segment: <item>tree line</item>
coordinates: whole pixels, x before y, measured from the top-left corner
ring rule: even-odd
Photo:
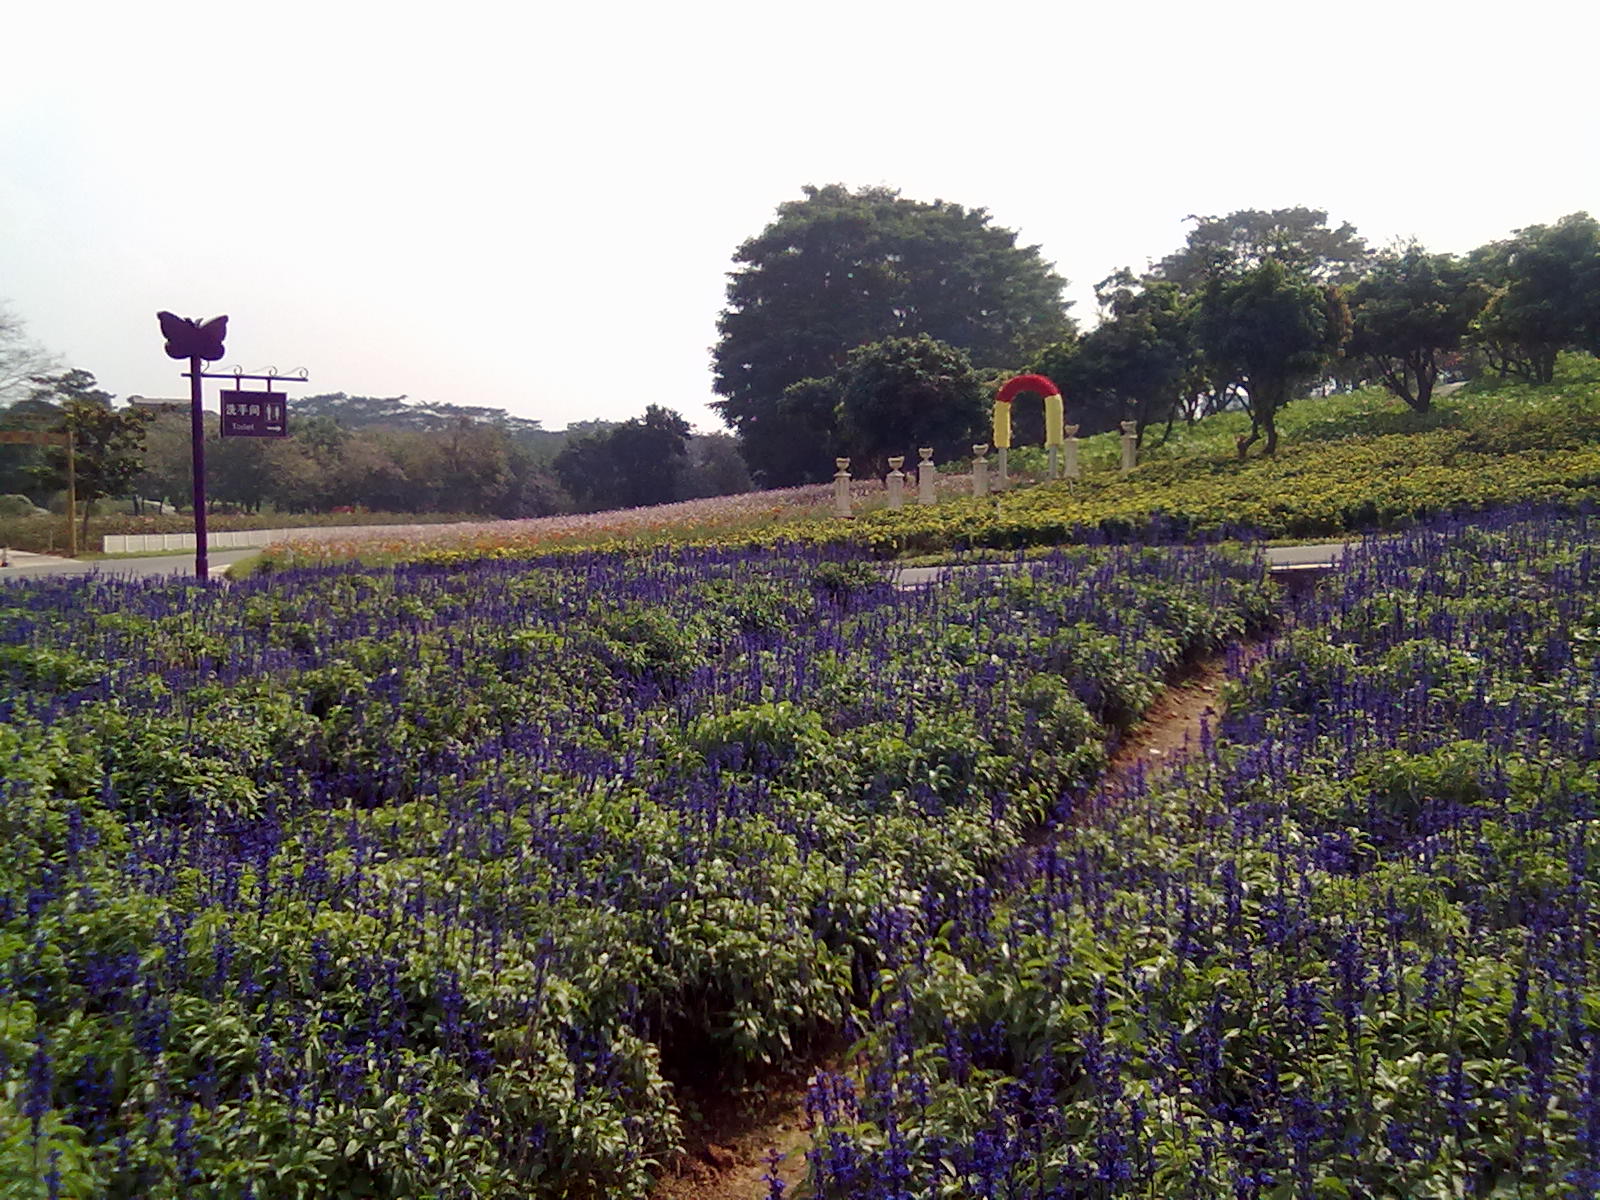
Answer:
[[[1064,388],[1070,420],[1090,435],[1132,419],[1140,429],[1242,407],[1253,423],[1239,448],[1277,449],[1277,412],[1294,396],[1319,382],[1338,387],[1377,382],[1417,411],[1428,411],[1441,373],[1482,369],[1549,383],[1558,351],[1572,347],[1600,355],[1600,224],[1583,212],[1521,230],[1459,258],[1411,243],[1373,252],[1349,223],[1331,227],[1323,209],[1291,208],[1194,217],[1185,244],[1138,275],[1126,267],[1096,285],[1099,323],[1083,332],[1069,314],[1064,279],[1014,232],[994,226],[985,210],[908,200],[892,189],[804,188],[804,198],[780,206],[776,220],[737,251],[713,354],[719,412],[738,435],[740,451],[760,482],[782,484],[825,479],[836,453],[879,467],[884,456],[931,444],[944,459],[988,438],[990,400],[998,383],[1014,373],[1041,373]],[[1017,405],[1015,437],[1020,445],[1043,440],[1040,405]]]
[[[556,432],[493,409],[333,393],[291,401],[290,436],[280,439],[220,438],[217,415],[206,413],[207,494],[210,508],[246,512],[447,512],[512,518],[648,504],[749,490],[750,478],[729,434],[695,434],[680,414],[653,405],[642,417],[622,422],[589,421]],[[188,405],[119,406],[88,371],[73,369],[26,378],[27,395],[0,411],[0,429],[72,429],[85,536],[95,501],[127,496],[135,506],[188,507],[193,493]],[[0,445],[0,496],[11,495],[41,506],[57,501],[65,482],[65,453],[41,447]]]
[[[291,437],[269,441],[208,435],[208,491],[215,503],[243,510],[451,512],[517,517],[634,506],[826,479],[836,454],[856,458],[860,472],[882,469],[884,458],[930,444],[943,461],[988,438],[990,398],[1011,374],[1044,373],[1064,389],[1070,420],[1087,436],[1132,419],[1140,431],[1240,407],[1252,420],[1239,452],[1276,450],[1278,410],[1308,387],[1379,383],[1415,410],[1427,411],[1444,372],[1483,370],[1549,383],[1561,349],[1600,353],[1600,224],[1581,211],[1455,257],[1412,243],[1373,252],[1349,223],[1331,227],[1325,210],[1293,208],[1194,217],[1184,245],[1138,274],[1124,267],[1095,286],[1099,321],[1086,331],[1073,319],[1056,269],[981,209],[909,200],[890,188],[809,187],[736,252],[712,358],[717,410],[733,434],[694,434],[680,414],[654,405],[630,421],[581,423],[557,432],[497,409],[335,393],[292,401]],[[86,370],[57,370],[8,313],[0,310],[0,396],[22,394],[0,412],[0,428],[73,428],[86,515],[96,497],[130,495],[183,506],[191,493],[188,414],[119,407]],[[59,451],[0,446],[0,491],[43,502],[62,485]],[[1042,406],[1019,403],[1014,421],[1018,445],[1043,440]]]

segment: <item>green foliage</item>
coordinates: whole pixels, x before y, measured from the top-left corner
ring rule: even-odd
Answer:
[[[781,204],[776,221],[737,250],[714,355],[718,411],[736,431],[747,463],[768,486],[803,482],[821,472],[805,420],[784,409],[784,390],[800,381],[834,376],[854,348],[887,339],[924,335],[964,351],[977,367],[1010,367],[1071,330],[1061,295],[1065,283],[1032,247],[1017,246],[1015,233],[992,225],[986,211],[940,202],[924,204],[879,187],[853,191],[833,185],[805,188],[805,199]]]
[[[931,445],[940,460],[958,456],[975,442],[988,440],[981,432],[987,420],[985,400],[966,353],[924,335],[913,338],[896,338],[856,348],[832,383],[838,397],[838,418],[841,452],[859,461],[860,474],[877,474],[886,468],[886,457]]]
[[[1216,754],[1081,817],[1015,890],[971,904],[878,975],[856,1070],[813,1136],[815,1194],[835,1198],[869,1195],[855,1180],[889,1181],[914,1200],[1011,1195],[1227,1197],[1588,1197],[1595,1192],[1596,983],[1594,821],[1597,781],[1589,714],[1595,702],[1594,521],[1583,517],[1452,529],[1363,553],[1283,644],[1246,672]]]
[[[812,585],[836,601],[843,602],[853,596],[881,590],[884,586],[883,576],[872,563],[845,560],[821,563],[811,574]]]
[[[1068,354],[1048,354],[1033,367],[1053,380],[1070,396],[1072,417],[1084,436],[1116,429],[1122,420],[1135,420],[1142,436],[1146,424],[1171,417],[1196,359],[1189,305],[1173,283],[1154,280],[1139,283],[1126,270],[1101,283],[1097,291],[1106,318],[1076,343]],[[1047,365],[1059,373],[1050,375]]]
[[[554,459],[554,470],[563,485],[585,510],[613,509],[664,503],[679,496],[679,480],[686,468],[690,431],[687,422],[676,412],[651,403],[642,417],[629,420],[602,433],[590,435],[568,444]]]
[[[1348,351],[1394,395],[1419,412],[1428,412],[1443,356],[1459,349],[1487,298],[1484,286],[1472,277],[1466,265],[1447,254],[1429,254],[1414,242],[1403,250],[1382,253],[1350,294],[1352,333]]]
[[[1200,293],[1210,279],[1219,274],[1249,272],[1271,258],[1321,284],[1349,284],[1359,278],[1369,255],[1364,241],[1347,221],[1334,230],[1327,227],[1327,211],[1299,207],[1275,210],[1239,210],[1222,217],[1188,217],[1197,223],[1187,238],[1184,248],[1160,260],[1151,273],[1189,293]]]
[[[1494,289],[1475,324],[1475,340],[1501,375],[1512,375],[1543,384],[1553,380],[1556,356],[1563,348],[1576,347],[1600,356],[1600,223],[1581,211],[1563,218],[1553,226],[1533,226],[1516,231],[1511,238],[1482,248],[1473,254],[1474,266]]]
[[[1213,275],[1198,298],[1195,322],[1197,344],[1216,374],[1241,384],[1248,393],[1252,428],[1250,436],[1241,441],[1238,451],[1241,458],[1260,432],[1266,432],[1265,452],[1271,456],[1277,449],[1276,413],[1292,398],[1294,388],[1316,376],[1338,350],[1348,333],[1348,314],[1336,289],[1319,286],[1272,257],[1245,272]]]
[[[1250,415],[1232,411],[1175,427],[1167,438],[1146,438],[1138,468],[1125,477],[1117,469],[1119,450],[1115,433],[1084,439],[1080,448],[1086,474],[1080,480],[1022,487],[979,500],[957,494],[933,506],[911,505],[898,513],[872,508],[845,524],[825,517],[764,523],[757,512],[748,527],[716,530],[694,527],[653,530],[650,545],[822,545],[859,547],[885,558],[957,550],[1006,550],[1059,545],[1081,539],[1168,540],[1243,532],[1279,539],[1401,528],[1439,514],[1476,512],[1531,501],[1578,507],[1600,499],[1600,361],[1569,354],[1561,360],[1554,388],[1510,380],[1482,380],[1436,401],[1425,415],[1401,405],[1383,388],[1297,400],[1278,416],[1286,442],[1274,458],[1237,459],[1236,446],[1250,431]],[[464,550],[419,550],[408,558],[450,564],[488,555],[528,557],[527,547],[490,545]],[[605,533],[572,546],[619,548],[641,544],[625,534]],[[1013,453],[1014,472],[1041,469],[1036,448]]]
[[[152,414],[135,408],[113,409],[111,395],[97,388],[93,374],[76,368],[55,376],[37,377],[31,399],[37,403],[57,406],[61,426],[73,434],[77,500],[83,504],[83,537],[86,541],[91,511],[97,499],[124,494],[141,469],[145,432]],[[51,490],[66,487],[66,451],[49,450],[39,474],[41,484]]]
[[[892,906],[952,895],[1016,850],[1025,831],[1103,763],[1106,732],[1077,693],[1146,702],[1160,679],[1269,601],[1259,563],[1198,552],[1195,585],[1173,586],[1166,559],[1120,550],[1067,556],[993,587],[955,582],[913,599],[893,592],[870,562],[706,554],[448,570],[337,571],[217,589],[93,580],[58,607],[50,588],[17,587],[0,603],[0,763],[0,957],[28,968],[0,1005],[0,1187],[33,1198],[53,1164],[64,1195],[131,1200],[133,1196],[643,1198],[680,1138],[680,1100],[669,1074],[776,1062],[845,1024],[879,966],[873,927]],[[1070,640],[1123,646],[1122,654],[1048,659],[1041,639],[1072,613]]]
[[[294,410],[301,420],[324,420],[350,431],[377,428],[400,431],[441,432],[466,424],[485,424],[503,429],[516,439],[541,432],[539,421],[509,415],[504,409],[451,403],[409,401],[405,395],[393,397],[352,396],[341,392],[308,396],[294,400]]]

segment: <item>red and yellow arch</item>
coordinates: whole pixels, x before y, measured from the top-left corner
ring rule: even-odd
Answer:
[[[1046,446],[1061,446],[1064,441],[1064,402],[1060,389],[1047,377],[1037,374],[1021,374],[1007,381],[998,391],[993,407],[993,445],[998,449],[1009,449],[1011,445],[1011,403],[1019,395],[1032,392],[1042,395],[1045,403]]]

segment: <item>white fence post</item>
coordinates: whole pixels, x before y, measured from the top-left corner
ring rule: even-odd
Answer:
[[[905,461],[904,456],[892,456],[887,459],[890,470],[887,476],[887,500],[889,510],[900,511],[904,504],[904,488],[905,476],[901,469]]]

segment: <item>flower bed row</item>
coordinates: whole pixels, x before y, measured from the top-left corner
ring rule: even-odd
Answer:
[[[662,524],[647,533],[652,543],[751,549],[813,546],[868,553],[880,558],[977,549],[1009,550],[1077,543],[1175,543],[1233,537],[1302,538],[1364,531],[1405,529],[1444,516],[1473,514],[1530,503],[1579,510],[1600,504],[1600,445],[1559,446],[1503,452],[1472,430],[1446,428],[1416,433],[1350,436],[1334,442],[1284,447],[1275,459],[1191,458],[1152,461],[1127,476],[1103,471],[1073,482],[1045,483],[986,498],[958,496],[930,506],[867,510],[849,521],[817,519],[723,530]],[[490,531],[469,546],[388,545],[384,556],[440,564],[461,564],[483,557],[518,559],[551,547]],[[608,532],[599,527],[571,535],[575,549],[625,550],[639,542],[639,530]],[[306,551],[284,550],[287,563]]]
[[[1525,518],[1372,544],[1329,583],[1289,636],[1240,680],[1221,736],[1183,773],[1082,820],[1056,847],[1014,862],[1009,895],[975,887],[936,917],[902,906],[895,937],[883,941],[861,1071],[819,1080],[809,1104],[817,1123],[810,1193],[818,1198],[1049,1197],[1592,1197],[1600,1193],[1600,738],[1600,525],[1578,517]]]
[[[558,563],[291,572],[222,589],[180,581],[58,580],[0,589],[0,1191],[20,1196],[640,1197],[679,1139],[675,1076],[778,1059],[851,1024],[908,913],[941,914],[1015,851],[1027,831],[1097,774],[1106,737],[1135,718],[1175,666],[1265,623],[1271,600],[1259,561],[1211,552],[1082,551],[1038,562],[1006,579],[967,578],[914,593],[896,592],[865,561],[705,551],[671,557],[569,556]]]

